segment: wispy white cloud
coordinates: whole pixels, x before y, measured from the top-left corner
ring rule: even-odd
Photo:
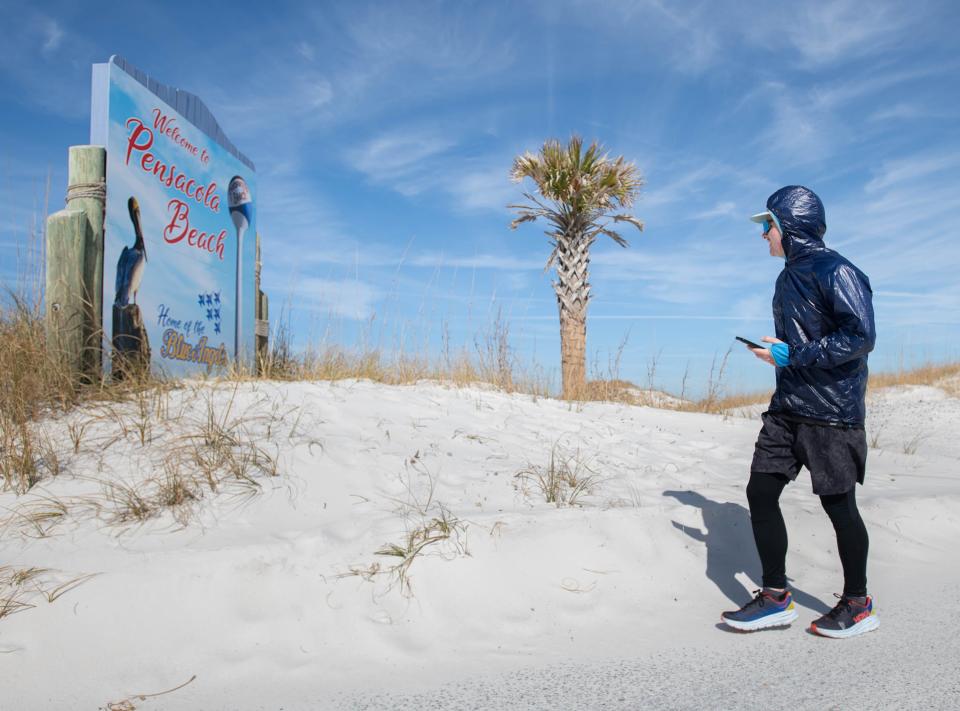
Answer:
[[[647,182],[632,212],[646,222],[648,228],[656,229],[675,224],[682,220],[728,220],[737,216],[739,202],[745,197],[767,189],[767,184],[757,172],[738,168],[730,164],[711,159],[692,162],[689,157],[679,158],[665,154],[660,156],[647,168],[642,171]]]
[[[960,167],[960,151],[949,151],[945,153],[939,151],[935,154],[928,153],[895,160],[887,161],[883,163],[878,175],[868,182],[864,187],[866,194],[875,193],[893,186],[914,183],[918,180],[942,174],[947,171],[952,171]]]
[[[464,172],[450,176],[450,180],[444,183],[445,187],[454,197],[458,206],[468,210],[506,210],[507,205],[520,199],[519,190],[508,178],[509,161],[495,162],[487,167],[467,167]]]
[[[918,69],[859,73],[840,78],[795,85],[766,81],[745,91],[734,112],[764,100],[769,108],[769,121],[754,141],[762,152],[781,163],[799,165],[826,160],[834,155],[838,146],[844,146],[861,139],[857,129],[862,119],[862,105],[874,97],[883,96],[919,80],[948,72],[949,68],[944,66],[926,66]]]
[[[597,282],[628,282],[637,295],[661,302],[677,304],[714,304],[719,298],[727,299],[731,293],[741,293],[752,286],[770,285],[773,278],[762,269],[750,269],[751,259],[745,257],[742,249],[735,250],[727,248],[723,239],[714,243],[684,244],[663,252],[637,248],[600,252],[591,258]],[[753,254],[754,261],[760,258]]]
[[[805,96],[811,106],[820,111],[830,111],[853,103],[868,97],[883,93],[887,96],[892,88],[915,82],[922,78],[950,72],[954,67],[939,65],[902,70],[891,68],[887,71],[875,71],[865,74],[856,74],[852,76],[832,79],[828,82],[814,83]]]
[[[951,283],[932,286],[922,293],[908,293],[882,290],[874,292],[874,303],[875,311],[882,314],[884,321],[891,325],[912,326],[946,324],[960,324],[960,285]]]
[[[720,314],[712,313],[708,314],[676,312],[666,313],[632,313],[608,314],[590,314],[588,318],[592,321],[648,320],[653,321],[684,321],[688,320],[705,321],[765,321],[770,320],[771,316],[743,316],[735,314]],[[528,316],[516,316],[514,320],[545,321],[557,321],[558,317],[554,315],[530,315]]]
[[[732,201],[720,201],[710,208],[704,211],[694,213],[692,217],[696,219],[710,219],[720,217],[727,217],[734,216],[737,211],[737,204]]]
[[[721,42],[716,31],[716,26],[710,21],[703,5],[682,7],[676,3],[666,3],[659,0],[647,0],[639,4],[649,8],[665,20],[665,25],[670,29],[672,34],[685,40],[677,44],[670,55],[673,66],[683,72],[698,73],[709,68],[715,61],[721,48]]]
[[[315,48],[312,43],[305,41],[301,41],[295,44],[296,52],[303,58],[309,61],[313,61],[315,57]]]
[[[900,102],[891,106],[882,108],[872,113],[868,118],[868,120],[877,122],[895,120],[910,119],[918,117],[926,112],[917,105],[905,102]]]
[[[788,3],[748,3],[725,0],[709,3],[683,3],[658,0],[613,0],[604,4],[604,12],[593,12],[594,6],[586,0],[566,0],[563,4],[585,24],[606,33],[605,42],[632,41],[653,49],[651,60],[662,63],[682,74],[699,74],[738,62],[736,48],[743,46],[758,48],[772,55],[791,55],[800,67],[812,70],[883,53],[898,48],[911,33],[903,31],[916,26],[923,15],[895,2],[868,0],[836,0],[832,2],[804,0]],[[558,0],[544,5],[544,12],[556,5]]]
[[[219,82],[215,84],[191,86],[189,90],[202,96],[216,116],[224,129],[234,142],[263,142],[265,130],[269,130],[271,150],[288,158],[295,155],[316,128],[327,121],[339,104],[336,87],[327,72],[313,66],[298,66],[281,57],[269,57],[252,71],[246,83],[247,91],[237,91],[235,86]],[[269,121],[264,112],[264,108],[269,108]]]
[[[830,154],[830,148],[835,142],[842,141],[845,130],[829,112],[812,109],[809,101],[803,97],[797,97],[795,92],[779,86],[770,96],[771,119],[764,130],[759,134],[757,141],[765,155],[775,156],[780,161],[796,165],[819,160]]]
[[[276,295],[288,298],[294,311],[318,314],[322,316],[339,317],[361,321],[366,320],[376,312],[378,302],[385,296],[385,292],[375,285],[356,279],[329,279],[307,276],[291,282],[283,287],[277,289]]]
[[[494,74],[511,65],[515,57],[513,47],[499,25],[499,10],[494,7],[459,5],[447,6],[431,3],[417,5],[376,3],[365,7],[350,7],[346,33],[362,56],[365,63],[375,66],[385,62],[395,66],[408,63],[427,67],[441,74],[436,79],[442,79],[444,74],[468,72],[475,75]],[[441,10],[446,10],[442,27],[436,21]],[[322,16],[317,19],[322,22],[327,19]]]
[[[873,286],[878,324],[911,327],[926,324],[957,323],[960,319],[960,287],[955,277],[960,271],[960,255],[953,233],[943,228],[952,221],[955,210],[956,184],[951,178],[960,162],[956,151],[939,156],[923,153],[887,162],[866,185],[861,193],[852,195],[832,209],[834,216],[827,233],[828,245],[837,248],[866,272]]]
[[[716,65],[722,58],[722,24],[710,5],[669,3],[658,0],[614,0],[604,3],[603,12],[596,12],[596,5],[586,0],[554,0],[541,6],[541,11],[553,18],[557,5],[561,5],[561,13],[568,13],[595,32],[599,29],[606,33],[605,43],[625,42],[655,48],[652,57],[654,61],[663,62],[674,70],[684,74],[698,74]]]
[[[489,135],[482,148],[467,143],[475,143],[479,125],[469,120],[448,120],[442,123],[434,121],[390,130],[377,135],[344,153],[347,164],[365,175],[372,184],[384,186],[407,197],[428,193],[447,196],[443,200],[457,211],[491,211],[506,212],[508,204],[521,199],[521,189],[509,179],[509,168],[516,148],[504,145]]]
[[[686,172],[672,175],[662,175],[658,184],[654,182],[655,187],[650,188],[643,191],[638,202],[638,209],[646,209],[683,202],[692,204],[694,196],[704,193],[711,181],[715,179],[720,173],[718,166],[710,164],[695,167]],[[650,181],[650,171],[644,171]]]
[[[411,265],[421,267],[438,267],[473,269],[514,270],[537,270],[542,271],[545,264],[545,260],[522,258],[508,255],[480,254],[471,256],[459,255],[449,255],[433,252],[426,252],[414,256],[410,261]]]
[[[886,255],[892,258],[887,268],[895,272],[907,266],[893,255],[898,249],[905,255],[916,249],[927,251],[942,242],[955,245],[954,237],[943,229],[955,210],[956,186],[948,182],[931,179],[900,184],[891,181],[886,188],[851,195],[841,202],[828,207],[828,226],[827,239],[845,247],[865,242],[869,243],[871,258],[885,250],[893,250]],[[943,269],[943,258],[960,259],[960,250],[950,249],[938,260],[930,260],[929,254],[923,261],[928,269]]]
[[[19,89],[5,96],[4,100],[38,108],[55,115],[75,119],[86,116],[89,111],[89,86],[90,64],[96,56],[94,43],[82,34],[67,32],[58,20],[30,6],[19,8],[4,8],[2,14],[5,19],[15,17],[15,31],[6,32],[4,48],[0,55],[0,75]]]
[[[902,30],[911,24],[912,15],[905,5],[873,0],[833,0],[829,2],[793,3],[781,6],[782,27],[789,27],[791,31],[770,33],[771,38],[788,43],[798,51],[805,65],[817,66],[883,52],[910,35]]]
[[[955,108],[933,108],[926,103],[920,101],[908,102],[904,101],[878,109],[868,116],[868,120],[872,122],[891,122],[909,126],[917,120],[930,119],[955,119],[960,118],[960,112]]]
[[[745,320],[772,320],[771,301],[771,294],[758,292],[749,294],[734,299],[731,304],[730,309],[731,313]]]
[[[41,52],[46,55],[52,55],[60,46],[64,36],[64,32],[57,21],[51,18],[47,18],[42,22],[43,30],[43,40],[41,48]]]
[[[301,98],[303,105],[312,109],[316,109],[325,106],[333,99],[334,93],[333,88],[329,80],[322,77],[316,77],[304,83],[301,90]]]
[[[381,134],[345,154],[347,162],[355,169],[363,173],[374,183],[388,183],[392,188],[405,195],[417,195],[437,179],[428,161],[454,147],[457,141],[439,132],[421,128],[412,130],[394,130]]]

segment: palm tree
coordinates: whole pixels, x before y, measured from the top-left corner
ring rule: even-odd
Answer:
[[[554,139],[546,141],[537,156],[528,152],[515,158],[510,177],[518,183],[529,176],[535,183],[540,197],[525,192],[524,197],[533,204],[508,205],[519,213],[510,226],[515,230],[520,224],[543,218],[552,226],[546,233],[553,248],[544,270],[555,267],[558,279],[552,283],[558,300],[561,336],[561,357],[563,398],[573,399],[583,395],[585,388],[586,317],[591,287],[588,282],[589,250],[599,235],[606,235],[625,248],[629,243],[610,226],[624,221],[642,231],[643,223],[632,215],[617,212],[631,206],[644,181],[634,164],[626,162],[622,156],[610,161],[603,147],[595,141],[583,152],[583,140],[575,134],[566,147]]]

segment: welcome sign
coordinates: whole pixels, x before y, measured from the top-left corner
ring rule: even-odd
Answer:
[[[91,128],[91,144],[106,146],[107,167],[103,278],[104,332],[111,343],[112,365],[118,368],[118,359],[133,354],[156,371],[176,375],[197,374],[238,362],[250,366],[254,355],[255,291],[255,174],[253,164],[228,141],[211,114],[196,96],[160,84],[119,58],[113,56],[108,63],[94,65]]]

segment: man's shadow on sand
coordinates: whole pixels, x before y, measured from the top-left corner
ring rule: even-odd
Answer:
[[[713,501],[694,491],[669,491],[663,491],[663,496],[673,497],[683,504],[701,509],[706,532],[672,521],[672,525],[695,540],[705,544],[707,551],[706,575],[738,608],[753,598],[751,592],[734,577],[739,573],[745,573],[751,580],[758,581],[762,579],[762,571],[754,542],[750,518],[748,509],[735,503],[721,503]],[[794,586],[791,581],[790,589],[796,604],[822,614],[827,613],[831,608],[820,600]]]

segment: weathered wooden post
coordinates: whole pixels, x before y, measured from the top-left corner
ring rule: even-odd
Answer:
[[[262,291],[258,291],[258,308],[259,312],[256,324],[258,362],[263,364],[269,356],[269,302],[267,294]]]
[[[103,292],[102,276],[103,271],[106,158],[105,148],[100,146],[84,145],[69,147],[67,209],[79,209],[85,214],[89,224],[84,245],[83,270],[83,281],[84,329],[81,360],[83,377],[91,381],[100,380],[102,361],[101,353],[103,338],[102,322]]]
[[[269,307],[267,295],[260,290],[261,280],[261,245],[259,232],[256,237],[255,282],[256,307],[255,312],[255,348],[256,372],[261,375],[268,357],[269,315]]]
[[[57,365],[69,373],[73,382],[78,383],[83,370],[84,345],[87,332],[85,300],[86,290],[84,280],[85,248],[90,228],[86,214],[80,210],[61,210],[47,217],[45,301],[45,330],[48,353]]]
[[[97,146],[75,146],[69,148],[67,208],[49,216],[47,222],[45,317],[46,340],[49,354],[59,366],[66,369],[74,382],[99,380],[101,367],[100,350],[101,333],[103,234],[105,191],[105,149]]]

